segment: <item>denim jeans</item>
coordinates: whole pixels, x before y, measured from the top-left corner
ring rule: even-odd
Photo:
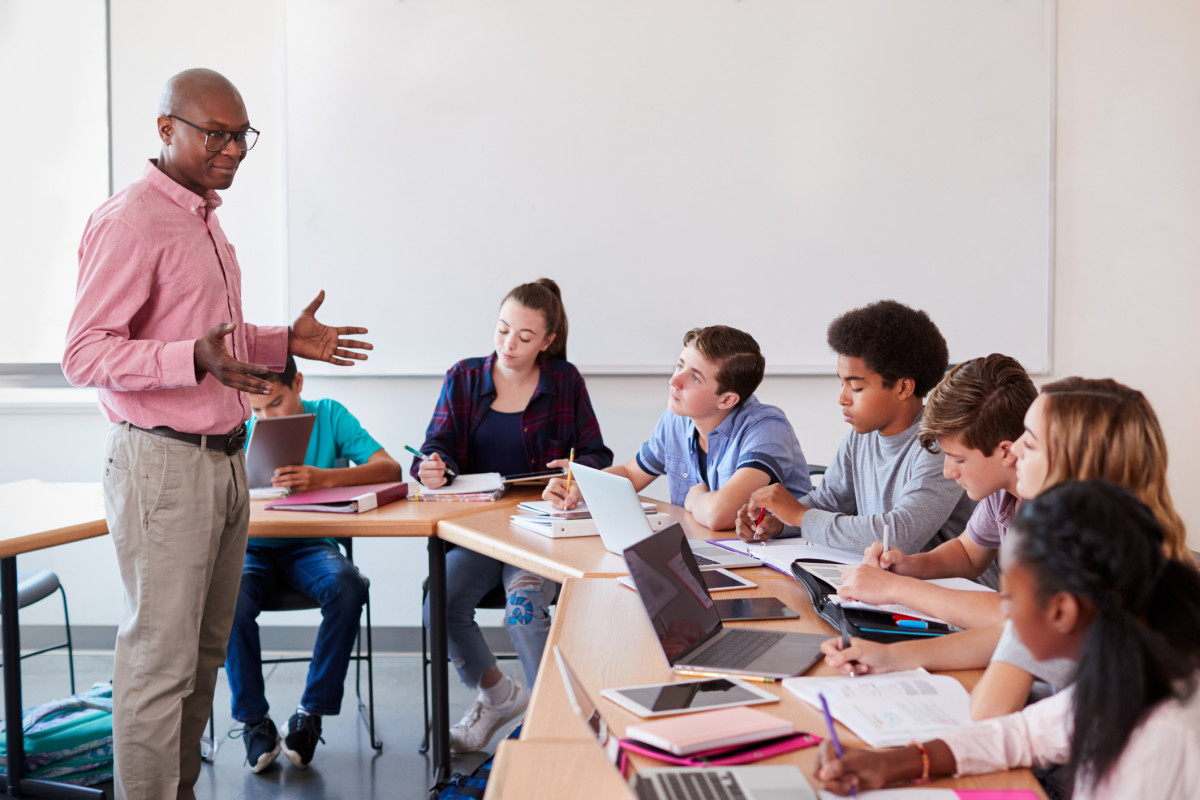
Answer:
[[[360,614],[367,597],[366,585],[354,565],[335,548],[324,542],[247,548],[234,620],[227,651],[225,667],[232,696],[232,717],[242,723],[257,722],[268,714],[261,663],[261,647],[257,619],[264,599],[278,585],[288,585],[320,603],[322,616],[301,702],[306,710],[319,715],[336,715],[340,710],[346,673],[357,633]]]
[[[483,673],[497,662],[475,621],[475,609],[479,601],[493,589],[503,584],[506,593],[505,629],[522,664],[528,688],[533,685],[550,628],[549,606],[554,600],[559,584],[464,548],[456,547],[449,550],[446,557],[447,585],[447,632],[450,657],[462,682],[470,688],[478,688]],[[429,624],[429,602],[426,598],[423,613],[427,628]]]

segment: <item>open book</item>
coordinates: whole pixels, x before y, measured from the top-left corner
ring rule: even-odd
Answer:
[[[909,671],[854,677],[800,677],[784,679],[783,686],[809,704],[820,709],[819,694],[825,694],[832,716],[871,747],[890,747],[935,738],[946,730],[971,723],[968,693],[954,677],[936,675],[920,669]]]

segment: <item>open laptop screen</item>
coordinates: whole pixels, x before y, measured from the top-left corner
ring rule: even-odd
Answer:
[[[721,629],[721,620],[705,584],[680,524],[675,522],[624,550],[625,561],[668,661],[672,665]]]

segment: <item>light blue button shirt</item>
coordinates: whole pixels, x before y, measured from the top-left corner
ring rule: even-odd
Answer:
[[[664,411],[650,439],[643,444],[636,458],[641,469],[651,475],[667,475],[671,502],[682,507],[689,489],[703,480],[699,459],[706,455],[707,485],[710,491],[717,491],[727,483],[739,468],[752,467],[767,473],[773,483],[782,483],[793,496],[800,497],[809,493],[812,487],[807,464],[792,426],[781,409],[761,403],[753,394],[739,407],[734,409],[708,436],[708,453],[704,453],[696,443],[695,425],[691,418],[680,416],[668,410]]]

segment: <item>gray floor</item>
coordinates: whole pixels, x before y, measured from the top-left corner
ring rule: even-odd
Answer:
[[[245,751],[241,740],[226,737],[234,725],[229,714],[229,694],[223,671],[216,695],[216,725],[219,745],[214,763],[205,765],[195,790],[198,800],[229,800],[269,798],[408,799],[426,798],[430,774],[430,760],[416,752],[423,734],[423,718],[420,655],[375,655],[376,727],[383,744],[382,753],[371,750],[366,728],[355,711],[354,665],[349,674],[342,714],[323,719],[323,745],[319,745],[309,770],[295,769],[282,754],[271,768],[255,776],[244,764]],[[69,693],[66,654],[50,653],[24,661],[23,696],[26,708]],[[275,722],[284,727],[302,692],[307,664],[285,664],[269,667],[266,676],[267,695]],[[75,660],[77,688],[82,691],[98,681],[111,679],[112,654],[77,654]],[[451,717],[454,722],[474,698],[451,672]],[[455,759],[453,770],[470,772],[485,756],[473,754]],[[512,663],[502,663],[503,670],[512,670]]]

